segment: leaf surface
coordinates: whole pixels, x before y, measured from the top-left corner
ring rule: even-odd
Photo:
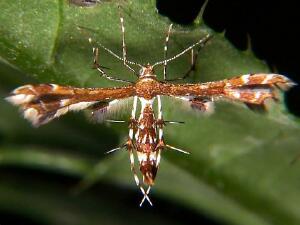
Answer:
[[[300,224],[300,181],[298,177],[300,173],[300,163],[289,164],[299,152],[300,134],[299,124],[289,115],[283,105],[273,104],[268,114],[257,114],[240,105],[226,102],[218,103],[214,114],[208,117],[187,110],[178,102],[168,98],[163,98],[164,116],[166,120],[174,120],[185,121],[185,125],[168,125],[165,130],[165,139],[167,143],[190,151],[191,155],[187,156],[167,151],[163,152],[163,158],[155,187],[151,196],[156,206],[162,201],[191,210],[198,215],[206,215],[214,220],[231,224],[259,225],[280,224]],[[162,60],[165,35],[170,23],[168,19],[157,14],[154,1],[113,1],[103,2],[93,7],[77,7],[64,1],[15,0],[0,2],[1,13],[0,18],[0,52],[1,62],[0,91],[1,97],[5,97],[12,88],[29,83],[54,83],[84,87],[102,87],[124,85],[100,78],[96,71],[92,69],[92,47],[88,42],[89,36],[118,54],[122,54],[119,12],[125,17],[126,41],[129,59],[144,64]],[[79,177],[84,179],[79,187],[85,187],[97,182],[126,189],[118,196],[116,189],[111,197],[117,205],[121,195],[130,188],[140,194],[134,184],[128,161],[126,152],[119,152],[111,156],[104,156],[104,152],[117,146],[126,139],[127,126],[95,124],[89,123],[82,114],[70,115],[35,130],[21,117],[15,108],[1,100],[0,105],[0,165],[44,171],[69,177]],[[213,38],[201,49],[195,71],[187,82],[202,82],[218,80],[243,74],[270,71],[265,63],[254,56],[250,49],[246,51],[239,51],[226,40],[222,34],[215,33],[200,20],[193,25],[183,27],[175,24],[169,44],[169,56],[176,54],[208,33],[213,34]],[[67,192],[64,197],[59,187],[53,191],[37,186],[33,180],[28,185],[38,192],[43,192],[44,199],[34,199],[36,205],[48,219],[58,218],[58,214],[52,212],[56,204],[70,200]],[[71,204],[66,206],[71,213],[81,218],[92,218],[97,221],[102,221],[115,214],[111,203],[107,208],[107,214],[96,214],[98,207],[100,212],[102,205],[94,202],[93,198],[82,200],[83,208],[90,204],[95,205],[96,209],[86,208],[78,213],[79,203],[75,201],[73,212]],[[134,80],[135,76],[124,68],[123,63],[101,50],[100,55],[101,65],[111,68],[107,72],[120,78]],[[8,206],[10,201],[22,200],[31,196],[26,189],[13,189],[10,195],[5,195],[8,189],[15,186],[9,183],[0,185],[1,205],[17,211],[17,204]],[[189,56],[186,55],[169,64],[168,73],[170,78],[183,75],[189,65]],[[48,201],[49,197],[55,202],[47,207],[42,207],[42,201]],[[174,223],[170,216],[159,215],[160,221],[170,221]],[[63,224],[81,224],[75,219],[67,221]],[[162,80],[162,68],[155,71]],[[21,186],[26,182],[21,179],[16,183]],[[128,213],[137,213],[140,211],[128,209]],[[103,197],[105,204],[110,199]],[[82,195],[90,190],[86,188]],[[52,193],[61,193],[58,197]],[[132,224],[131,219],[125,223]],[[127,212],[125,205],[122,211]]]

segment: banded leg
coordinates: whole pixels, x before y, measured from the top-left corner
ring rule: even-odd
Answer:
[[[123,58],[123,62],[124,66],[125,66],[135,74],[136,74],[136,72],[133,68],[129,66],[127,62],[128,62],[127,59],[127,53],[125,39],[125,33],[124,18],[120,15],[121,30],[122,34],[122,46]]]
[[[167,81],[172,81],[183,80],[190,76],[191,72],[195,71],[195,68],[198,55],[200,49],[199,47],[195,54],[194,53],[194,49],[191,49],[191,63],[189,68],[182,77],[180,77],[169,80]]]
[[[168,121],[164,120],[164,123],[169,124],[183,124],[186,122],[182,121]]]
[[[191,153],[182,149],[177,148],[173,146],[166,144],[165,146],[170,149],[173,150],[174,150],[181,153],[185,154],[189,154]]]
[[[132,144],[132,142],[134,133],[134,124],[132,124],[136,122],[136,117],[137,103],[138,97],[136,96],[134,96],[133,105],[133,107],[131,115],[129,134],[129,142],[130,140]]]
[[[164,123],[162,113],[162,104],[160,95],[157,96],[158,104],[158,119],[157,117],[158,125],[158,137],[159,139],[157,147],[158,149],[162,149],[165,146],[163,138],[163,129]]]
[[[160,123],[158,127],[159,131],[159,141],[157,147],[158,151],[157,154],[158,154],[157,165],[158,167],[160,160],[160,151],[165,147],[182,153],[189,154],[189,152],[183,150],[169,145],[164,143],[163,136],[163,128],[164,124],[162,116],[162,104],[160,96],[158,94],[157,98],[158,100],[158,121],[160,121]]]
[[[173,79],[167,79],[167,58],[168,44],[170,36],[171,31],[173,24],[170,24],[167,34],[165,42],[164,51],[164,71],[163,69],[164,76],[164,80],[169,81],[183,80],[189,76],[191,72],[195,70],[195,63],[197,59],[198,53],[201,47],[197,50],[196,54],[194,54],[194,50],[192,47],[191,52],[191,65],[190,67],[184,75],[185,76]]]
[[[139,188],[144,196],[143,199],[146,199],[150,204],[152,207],[152,203],[148,196],[149,192],[147,193],[142,186],[139,180],[139,178],[135,169],[134,157],[133,148],[133,138],[135,126],[136,117],[137,103],[138,98],[136,95],[134,98],[132,113],[131,115],[131,119],[129,133],[129,138],[126,144],[128,152],[129,152],[130,162],[131,170],[134,176],[134,179],[136,184]],[[141,201],[143,202],[145,200]]]
[[[169,80],[165,79],[166,81],[181,80],[189,76],[190,72],[194,70],[196,58],[200,50],[202,45],[206,43],[211,37],[208,33],[206,36],[195,43],[191,45],[179,53],[170,58],[154,63],[152,67],[154,68],[155,67],[162,64],[165,66],[168,62],[172,61],[179,57],[183,55],[187,52],[191,51],[192,61],[191,59],[192,64],[190,68],[185,74],[183,77]],[[194,50],[193,50],[196,46],[200,46],[197,51],[197,52],[194,57]],[[167,37],[166,39],[168,39]]]
[[[205,38],[201,40],[205,40],[203,42],[197,50],[195,52],[193,48],[191,49],[190,54],[191,55],[190,62],[191,62],[190,65],[189,69],[185,72],[183,76],[181,77],[176,78],[167,80],[168,81],[172,81],[183,80],[189,77],[191,73],[191,72],[195,71],[196,64],[198,56],[200,50],[207,41],[208,41],[209,37],[205,37]]]
[[[211,37],[211,35],[207,34],[205,37],[199,40],[185,49],[183,50],[179,53],[175,55],[170,58],[166,59],[162,61],[159,61],[153,64],[152,66],[153,68],[159,65],[161,65],[169,62],[174,60],[179,57],[183,55],[187,52],[188,52],[197,46],[202,45],[208,41]]]
[[[150,192],[151,188],[151,186],[148,186],[147,190],[146,191],[146,195],[144,195],[143,199],[141,201],[139,206],[141,207],[146,199],[146,198]],[[151,206],[152,206],[152,205],[150,202]]]
[[[119,150],[121,150],[127,146],[127,144],[123,144],[123,145],[110,150],[106,152],[105,153],[105,154],[109,154]]]
[[[166,37],[165,41],[164,52],[164,67],[163,72],[164,76],[164,80],[167,80],[167,60],[166,62],[167,57],[168,45],[170,35],[173,24],[170,24]]]
[[[97,48],[93,47],[93,53],[94,57],[93,62],[93,68],[94,68],[101,73],[101,76],[109,80],[121,82],[128,83],[134,83],[132,82],[131,81],[118,78],[108,75],[103,69],[105,67],[100,66],[99,61],[99,48]],[[90,40],[91,42],[91,39]]]
[[[152,207],[153,205],[148,195],[150,190],[148,187],[147,193],[141,184],[139,180],[139,178],[135,169],[134,160],[134,158],[133,149],[127,146],[128,148],[129,155],[130,159],[131,170],[134,176],[134,179],[136,184],[139,188],[144,196],[143,195],[143,199],[140,204],[141,207],[144,201],[144,199],[148,199],[147,200]],[[133,147],[132,145],[131,147]]]

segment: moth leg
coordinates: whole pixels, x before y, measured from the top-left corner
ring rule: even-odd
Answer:
[[[108,75],[104,70],[102,66],[100,66],[99,61],[99,48],[97,48],[93,47],[93,53],[94,57],[93,62],[93,68],[97,70],[99,73],[100,71],[101,76],[109,80],[121,82],[127,83],[131,83],[132,85],[133,81],[132,83],[131,81],[118,78],[117,78],[113,76]]]
[[[159,140],[156,148],[157,148],[158,153],[157,153],[159,156],[158,158],[160,159],[160,151],[165,147],[183,153],[188,154],[190,153],[181,149],[177,148],[174,147],[164,143],[163,134],[163,129],[164,123],[162,115],[162,105],[160,96],[159,95],[157,96],[158,102],[158,119],[157,123],[158,123],[159,136]],[[157,160],[157,165],[158,167],[159,163],[160,160]]]
[[[124,120],[116,120],[106,119],[105,122],[110,123],[126,123],[126,121]]]
[[[173,150],[174,150],[178,152],[186,154],[190,154],[191,153],[182,149],[177,148],[173,146],[166,144],[165,146],[170,149]]]
[[[189,77],[192,72],[195,71],[196,67],[196,64],[199,53],[202,48],[207,42],[209,40],[210,36],[207,36],[202,39],[199,41],[203,40],[201,44],[197,49],[195,52],[193,47],[192,49],[191,47],[190,54],[190,66],[188,70],[186,71],[182,77],[178,77],[173,79],[169,79],[165,81],[174,81],[183,80]]]
[[[117,147],[106,152],[105,153],[105,154],[109,154],[119,150],[121,150],[127,146],[125,143],[124,145],[123,145],[119,147]]]
[[[156,147],[157,150],[163,149],[165,145],[163,137],[163,128],[165,124],[163,119],[162,112],[162,105],[161,98],[158,94],[157,98],[158,102],[158,115],[156,123],[158,130],[158,143]]]
[[[147,200],[151,206],[153,205],[149,197],[147,192],[145,190],[141,184],[139,180],[139,178],[135,169],[134,160],[133,148],[132,147],[134,146],[127,145],[127,147],[129,154],[130,158],[130,162],[131,170],[134,176],[134,179],[136,184],[139,188],[144,196],[143,198],[147,199]],[[144,200],[143,199],[140,205],[141,206]]]
[[[164,50],[164,66],[163,70],[164,80],[167,80],[167,60],[166,62],[167,57],[168,45],[170,35],[173,24],[170,24],[166,37],[165,41]]]
[[[190,75],[194,70],[195,72],[195,66],[197,59],[199,50],[194,53],[194,49],[191,49],[190,53],[191,55],[190,62],[190,66],[188,70],[186,71],[182,77],[179,77],[171,79],[165,80],[168,81],[174,81],[183,80],[190,76]]]
[[[147,195],[148,197],[149,192],[150,194],[151,186],[149,185],[146,191],[146,195],[145,195],[144,196],[140,203],[140,207],[141,207],[146,199],[146,197]],[[151,202],[150,204],[152,205]]]
[[[162,104],[160,95],[157,96],[158,102],[158,120],[162,122],[163,122],[162,109]],[[159,129],[159,139],[161,140],[163,137],[163,126],[160,126]]]
[[[123,62],[124,66],[125,66],[135,74],[137,75],[136,71],[131,67],[129,66],[127,62],[128,62],[127,59],[127,52],[125,38],[125,32],[124,19],[121,14],[120,17],[121,28],[122,36],[122,48],[123,58]]]
[[[135,169],[134,156],[133,150],[134,148],[133,140],[135,129],[136,131],[136,117],[137,103],[138,97],[136,96],[134,97],[133,106],[129,127],[129,135],[128,140],[126,144],[127,149],[129,153],[130,163],[130,167],[132,172],[134,176],[134,179],[136,184],[139,188],[144,196],[150,204],[152,207],[152,203],[148,196],[148,194],[140,183],[139,178]]]
[[[167,124],[183,124],[186,122],[182,121],[172,121],[164,120],[164,123]]]

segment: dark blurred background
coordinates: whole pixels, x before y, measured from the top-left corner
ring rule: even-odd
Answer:
[[[248,0],[241,1],[235,0],[210,0],[204,14],[204,20],[210,27],[219,32],[225,31],[225,36],[238,48],[242,50],[247,48],[248,39],[250,39],[252,48],[258,58],[266,61],[274,72],[288,76],[297,83],[300,83],[299,53],[300,37],[298,33],[300,17],[297,1],[270,1]],[[183,1],[163,0],[157,0],[157,6],[159,13],[168,17],[174,22],[187,25],[191,23],[197,15],[204,2],[203,0],[187,0]],[[300,97],[300,86],[291,89],[286,95],[286,101],[288,109],[295,115],[300,116],[300,107],[299,103]]]

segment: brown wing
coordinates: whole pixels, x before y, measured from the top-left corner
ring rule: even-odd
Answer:
[[[24,113],[24,117],[30,121],[34,126],[38,126],[47,123],[53,119],[65,114],[69,111],[79,111],[93,106],[102,102],[105,104],[116,99],[122,99],[134,95],[135,91],[134,86],[129,86],[114,88],[80,88],[61,86],[54,84],[40,84],[38,85],[28,85],[22,86],[14,90],[6,100],[12,103],[12,104],[20,106]]]
[[[295,84],[285,76],[276,74],[250,74],[214,82],[203,83],[199,84],[177,84],[163,83],[161,88],[162,94],[172,96],[179,96],[185,99],[190,99],[191,103],[196,100],[196,105],[203,109],[205,108],[201,99],[207,99],[204,101],[212,101],[223,98],[242,102],[248,105],[259,105],[263,106],[266,99],[272,99],[277,100],[276,89],[286,90]],[[199,99],[201,100],[199,103]]]

